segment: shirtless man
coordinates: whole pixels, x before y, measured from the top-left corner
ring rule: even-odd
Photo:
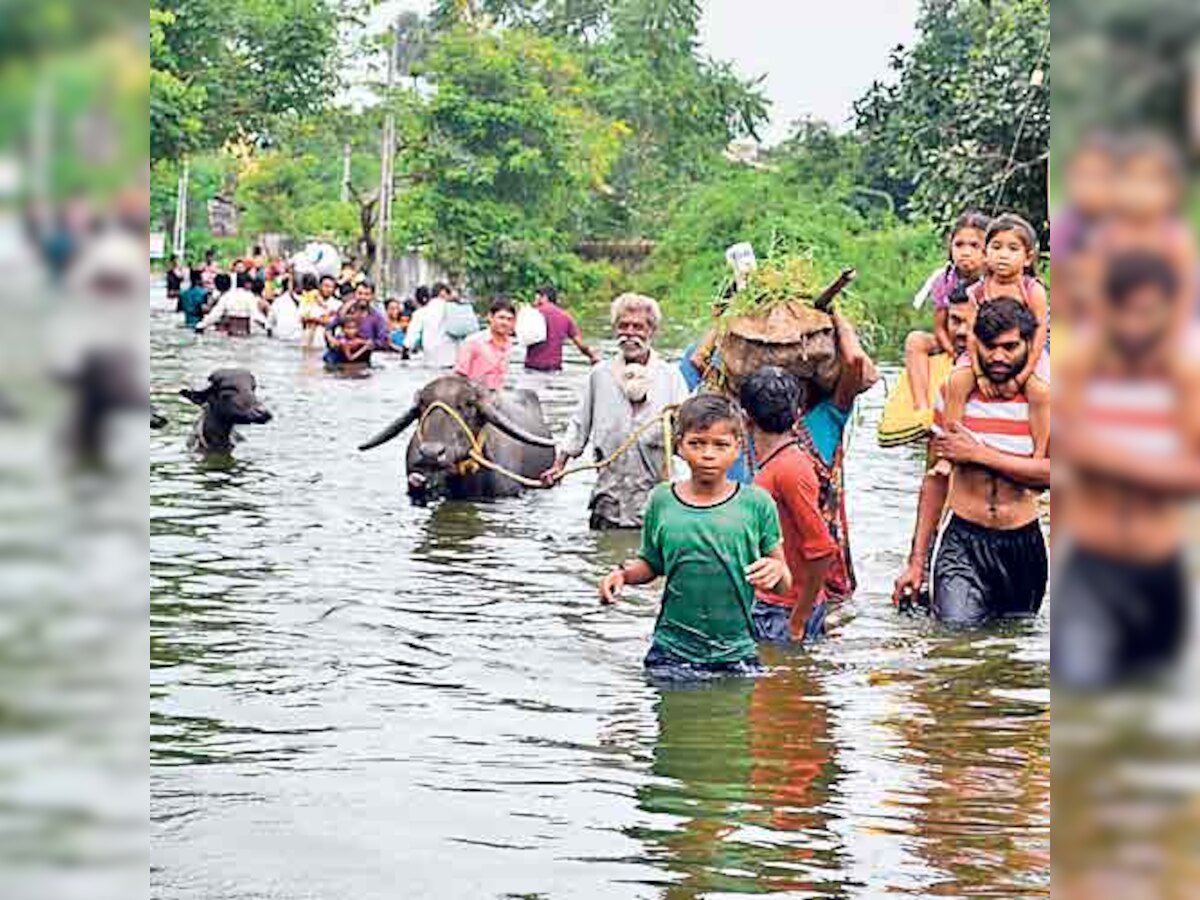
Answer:
[[[1070,539],[1056,582],[1052,619],[1052,677],[1056,686],[1090,689],[1118,685],[1137,677],[1155,675],[1177,660],[1185,639],[1189,586],[1184,564],[1185,502],[1200,492],[1200,368],[1178,327],[1182,279],[1178,266],[1158,252],[1141,250],[1121,254],[1108,263],[1101,308],[1092,338],[1074,351],[1056,375],[1055,441],[1067,466],[1063,484],[1056,483],[1056,524]]]
[[[926,566],[943,509],[948,505],[952,514],[944,530],[933,565],[932,611],[938,619],[952,625],[977,626],[998,618],[1034,616],[1041,607],[1048,579],[1046,544],[1038,520],[1037,495],[1050,485],[1049,456],[1035,457],[1026,401],[1019,395],[987,403],[977,394],[970,398],[961,422],[945,419],[943,392],[935,422],[942,432],[931,444],[935,454],[952,465],[935,467],[923,480],[913,546],[905,572],[896,580],[893,599],[898,604],[917,595],[925,579]],[[999,298],[980,309],[974,325],[979,368],[993,384],[1004,385],[1027,363],[1037,322],[1018,300]]]

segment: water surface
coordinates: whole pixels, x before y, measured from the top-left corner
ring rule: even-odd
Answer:
[[[363,455],[354,446],[403,409],[429,372],[388,358],[364,381],[331,376],[296,348],[266,340],[190,335],[159,300],[151,317],[155,400],[173,424],[151,438],[153,893],[157,898],[558,898],[877,897],[1028,897],[1049,895],[1048,628],[1043,620],[1001,632],[958,636],[895,614],[887,598],[909,544],[921,463],[915,456],[877,450],[873,439],[883,388],[865,398],[852,434],[848,471],[852,537],[862,584],[850,623],[812,652],[767,654],[771,672],[758,680],[663,691],[645,684],[640,667],[657,610],[654,590],[638,591],[616,609],[597,606],[594,584],[608,567],[632,553],[636,538],[587,531],[588,476],[507,502],[410,507],[402,493],[402,441]],[[276,421],[248,429],[232,463],[204,463],[184,449],[195,411],[174,392],[222,364],[251,367]],[[564,376],[535,382],[560,434],[585,371],[575,364]]]

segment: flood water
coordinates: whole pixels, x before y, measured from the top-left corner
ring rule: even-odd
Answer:
[[[884,390],[865,397],[852,435],[847,469],[852,537],[861,584],[849,621],[816,650],[765,655],[769,675],[692,689],[659,690],[643,681],[641,665],[657,611],[655,589],[632,592],[618,608],[600,608],[593,586],[610,565],[632,553],[637,538],[589,533],[586,509],[591,476],[507,502],[410,507],[402,490],[402,440],[364,455],[354,447],[401,411],[430,372],[386,358],[364,381],[331,376],[297,348],[266,340],[191,335],[159,299],[152,314],[154,402],[172,423],[151,438],[151,628],[152,894],[157,898],[452,898],[714,898],[748,894],[785,897],[1032,897],[1049,895],[1049,638],[1045,620],[1003,631],[959,636],[893,612],[888,595],[908,548],[922,463],[915,455],[877,449],[873,433]],[[275,421],[248,429],[232,463],[201,462],[184,448],[196,412],[175,391],[224,364],[250,367]],[[537,384],[556,433],[561,433],[586,370],[576,363],[565,375]]]

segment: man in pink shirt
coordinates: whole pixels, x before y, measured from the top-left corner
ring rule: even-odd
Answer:
[[[456,373],[479,383],[490,390],[498,391],[504,386],[516,320],[515,306],[507,298],[499,297],[493,301],[488,314],[489,329],[472,336],[464,341],[459,351],[455,369]]]
[[[594,366],[602,358],[584,342],[581,331],[572,316],[557,305],[557,292],[553,287],[547,286],[540,289],[536,296],[534,306],[546,320],[546,341],[528,347],[525,360],[525,368],[530,371],[547,372],[556,372],[562,369],[563,346],[569,339]]]

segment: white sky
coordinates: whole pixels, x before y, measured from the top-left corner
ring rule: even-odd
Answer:
[[[875,80],[889,78],[887,66],[891,50],[898,44],[912,44],[919,0],[706,0],[701,35],[704,51],[714,58],[730,60],[744,77],[768,76],[763,87],[771,102],[771,123],[762,136],[768,145],[786,137],[791,122],[806,115],[822,119],[842,130],[851,123],[853,101],[863,94]],[[376,9],[371,19],[384,28],[388,19],[403,9],[426,13],[431,6],[430,0],[385,0]]]

